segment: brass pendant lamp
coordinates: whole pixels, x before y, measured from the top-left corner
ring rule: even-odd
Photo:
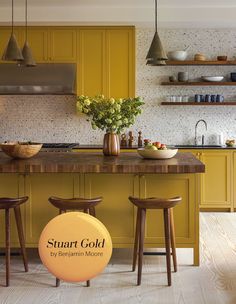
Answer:
[[[12,0],[12,20],[11,31],[11,35],[7,45],[3,54],[2,59],[4,61],[21,61],[24,59],[21,51],[18,45],[16,37],[14,33],[14,0]]]
[[[28,40],[28,2],[29,1],[25,0],[25,41],[24,45],[22,49],[23,61],[20,62],[20,64],[25,66],[28,67],[35,67],[36,65],[36,63],[33,57],[32,51],[29,45]]]
[[[154,66],[159,65],[164,65],[167,63],[164,61],[168,60],[168,58],[166,54],[164,49],[157,31],[157,0],[155,0],[155,32],[150,48],[146,57],[147,63],[145,64]]]

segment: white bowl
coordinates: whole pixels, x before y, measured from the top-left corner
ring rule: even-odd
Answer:
[[[188,53],[185,51],[172,51],[168,53],[168,59],[171,60],[183,61],[186,60]]]
[[[224,76],[203,76],[201,77],[204,81],[213,82],[219,82],[223,80]]]
[[[178,151],[178,149],[174,149],[160,150],[155,150],[142,148],[138,148],[137,151],[140,156],[144,158],[151,159],[168,159],[174,157]]]

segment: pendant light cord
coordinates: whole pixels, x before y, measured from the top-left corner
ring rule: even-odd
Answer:
[[[28,34],[28,2],[29,1],[25,0],[25,39],[27,42]]]
[[[155,32],[157,32],[157,0],[155,0]]]
[[[14,0],[12,0],[12,26],[11,27],[12,33],[13,35],[14,27]]]

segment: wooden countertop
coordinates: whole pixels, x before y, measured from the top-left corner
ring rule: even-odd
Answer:
[[[205,171],[205,165],[190,153],[178,153],[174,158],[166,160],[149,160],[143,159],[136,154],[138,153],[121,153],[119,157],[109,157],[105,156],[101,153],[97,153],[93,152],[89,153],[61,152],[41,152],[32,158],[24,160],[11,159],[2,152],[0,154],[0,173],[200,173]]]

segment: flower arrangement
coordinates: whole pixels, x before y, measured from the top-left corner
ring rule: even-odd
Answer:
[[[87,121],[91,121],[92,128],[95,129],[97,128],[106,131],[106,133],[113,133],[120,134],[124,129],[129,127],[134,124],[137,115],[141,114],[141,107],[144,103],[140,97],[132,98],[123,98],[118,99],[110,98],[105,98],[104,95],[101,95],[93,97],[83,96],[83,95],[78,97],[77,102],[77,110],[85,114],[89,117]]]

